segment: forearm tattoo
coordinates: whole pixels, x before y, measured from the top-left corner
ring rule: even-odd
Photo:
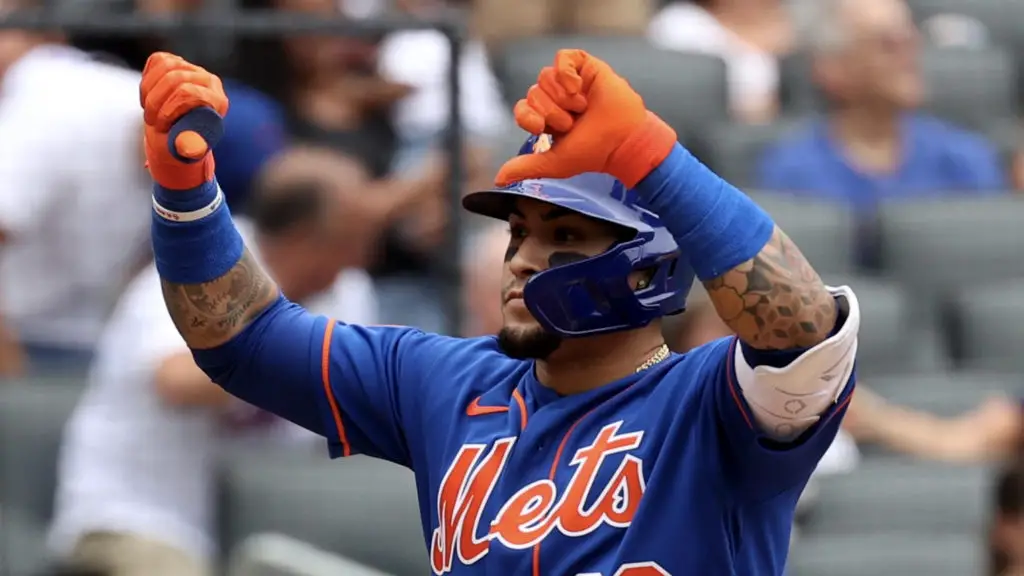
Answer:
[[[241,260],[226,274],[212,281],[199,284],[177,284],[161,280],[163,294],[166,305],[176,327],[190,348],[199,349],[211,348],[226,342],[238,333],[260,312],[272,303],[278,295],[278,287],[261,268],[247,249]]]
[[[770,240],[757,256],[741,264],[720,277],[704,283],[711,299],[720,317],[744,342],[757,349],[788,349],[813,346],[826,339],[834,328],[837,316],[836,303],[819,276],[796,246],[777,226]]]

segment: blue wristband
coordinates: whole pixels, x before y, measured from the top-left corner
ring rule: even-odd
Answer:
[[[152,217],[152,241],[156,266],[161,279],[178,284],[198,284],[208,282],[224,276],[242,259],[245,247],[241,236],[235,227],[227,203],[221,202],[212,213],[196,220],[188,221],[174,221],[159,215],[155,208]],[[181,213],[193,212],[210,205],[216,200],[220,192],[215,180],[211,180],[198,188],[186,191],[171,191],[154,184],[154,202],[166,210]]]
[[[645,205],[659,216],[662,222],[672,234],[700,280],[706,281],[716,278],[757,255],[771,238],[775,225],[771,217],[747,196],[706,167],[677,143],[670,155],[637,186],[636,190]]]

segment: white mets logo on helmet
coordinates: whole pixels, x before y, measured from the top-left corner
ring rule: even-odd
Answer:
[[[553,142],[551,135],[547,134],[540,134],[532,146],[532,153],[541,153],[546,152],[551,149]]]

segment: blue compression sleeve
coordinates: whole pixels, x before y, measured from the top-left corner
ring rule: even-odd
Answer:
[[[219,278],[230,271],[240,260],[244,252],[244,243],[233,222],[227,204],[222,201],[210,214],[194,221],[176,221],[158,214],[157,209],[153,210],[151,232],[155,264],[161,278],[177,284],[199,284]],[[157,204],[165,210],[177,213],[189,213],[201,210],[215,202],[220,194],[216,180],[211,180],[194,189],[185,191],[169,190],[159,185],[154,185],[154,198]]]
[[[325,319],[318,319],[279,296],[277,301],[265,310],[229,342],[209,350],[192,350],[197,365],[213,380],[233,395],[317,433],[324,434],[324,425],[312,387],[281,384],[310,381],[313,351],[319,350]],[[232,220],[225,202],[208,214],[194,221],[180,222],[158,215],[155,208],[152,220],[152,239],[156,264],[161,278],[179,284],[198,284],[219,278],[230,271],[240,260],[244,252],[244,243]],[[212,180],[197,188],[186,191],[167,190],[157,185],[154,190],[155,201],[165,210],[180,213],[190,213],[208,206],[218,198],[217,183]],[[270,352],[274,361],[260,361]]]
[[[774,223],[770,216],[748,197],[702,164],[677,143],[670,155],[637,186],[636,190],[645,205],[659,216],[689,260],[698,278],[705,281],[715,278],[757,255],[770,239],[774,229]]]

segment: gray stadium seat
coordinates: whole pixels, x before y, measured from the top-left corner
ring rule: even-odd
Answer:
[[[993,118],[1013,117],[1018,101],[1018,74],[1013,57],[1008,51],[1000,48],[931,48],[923,49],[921,56],[922,71],[928,90],[924,109],[945,119],[976,129],[985,129]],[[823,109],[823,96],[813,83],[811,72],[811,58],[806,54],[797,53],[783,59],[780,64],[780,88],[784,114],[796,115]]]
[[[987,285],[966,286],[953,297],[952,311],[955,329],[954,349],[962,367],[966,369],[1019,373],[1024,372],[1020,356],[1024,350],[1024,280]]]
[[[806,538],[799,540],[790,556],[787,574],[791,576],[965,576],[981,574],[984,561],[980,535],[919,535],[875,533],[837,537]]]
[[[949,297],[954,290],[984,282],[1024,278],[1024,260],[1021,256],[1024,243],[1024,201],[1011,193],[1004,196],[989,198],[949,198],[931,201],[889,203],[882,207],[879,217],[883,269],[901,281],[910,289],[915,302],[937,297]]]
[[[386,573],[321,550],[307,543],[279,534],[268,533],[255,535],[245,540],[232,552],[227,571],[228,576],[391,576]]]
[[[935,115],[975,129],[985,128],[991,118],[1003,118],[1014,117],[1018,100],[1018,87],[1017,72],[1012,55],[1003,48],[972,49],[950,48],[933,48],[923,51],[921,61],[928,87],[928,101],[925,108]]]
[[[397,576],[419,576],[429,571],[414,482],[411,472],[388,463],[359,456],[336,461],[300,459],[293,456],[244,453],[234,455],[225,465],[221,519],[222,529],[221,546],[228,551],[249,536],[266,532],[277,532],[302,540],[322,549]]]
[[[937,16],[950,14],[970,17],[984,25],[987,30],[989,43],[1007,45],[1015,47],[1024,45],[1024,32],[1020,25],[1024,20],[1024,4],[1017,0],[907,0],[916,21],[920,24],[926,24],[931,19]]]
[[[849,274],[854,270],[855,259],[854,242],[854,224],[849,212],[836,204],[795,197],[786,193],[758,190],[747,190],[748,195],[771,215],[776,222],[799,247],[803,253],[828,282],[830,275]]]
[[[563,48],[581,48],[606,60],[642,95],[648,107],[676,129],[682,136],[728,118],[726,71],[724,61],[711,56],[656,49],[642,38],[622,38],[566,36],[534,38],[510,44],[494,60],[495,71],[501,82],[506,99],[512,102],[524,97],[542,67],[551,65],[556,51]]]
[[[705,163],[726,180],[741,188],[756,188],[758,184],[756,170],[762,154],[766,147],[800,124],[800,120],[784,120],[765,124],[725,123],[712,127],[705,137],[700,138],[696,152]]]
[[[981,534],[986,518],[991,474],[987,469],[921,463],[893,458],[870,458],[864,460],[852,473],[821,478],[817,506],[805,524],[806,531],[816,536],[860,534],[887,532],[922,534],[941,534],[948,533]]]
[[[872,376],[861,380],[862,383],[892,402],[943,416],[956,416],[974,408],[988,396],[995,394],[1016,394],[1022,390],[1022,384],[1019,378],[1008,375],[1001,375],[982,372],[957,372],[953,373],[922,374],[895,376]]]
[[[52,499],[56,481],[56,464],[65,423],[75,406],[82,389],[81,385],[63,386],[36,385],[30,381],[0,388],[0,501],[5,509],[18,508],[46,520],[52,512]]]
[[[1021,144],[1024,140],[1024,132],[1017,117],[994,119],[986,126],[981,131],[992,143],[998,151],[1001,163],[1009,174],[1012,169],[1017,155],[1021,149]]]
[[[39,556],[46,552],[39,537],[44,535],[52,513],[54,491],[56,484],[56,464],[65,423],[75,406],[82,389],[81,384],[45,384],[28,381],[6,385],[0,389],[0,505],[3,509],[0,524],[3,530],[3,541],[0,545],[0,558],[7,558],[8,576],[23,576],[46,559]]]
[[[888,281],[866,277],[836,275],[825,277],[826,282],[832,285],[849,285],[858,297],[862,313],[858,353],[858,374],[860,378],[884,375],[936,371],[944,366],[941,357],[940,338],[922,338],[912,326],[907,293],[898,285]]]

